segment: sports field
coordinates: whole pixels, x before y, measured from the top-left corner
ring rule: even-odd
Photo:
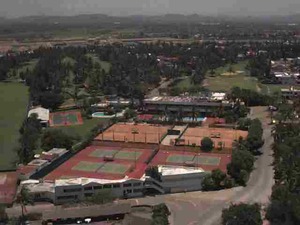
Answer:
[[[147,166],[145,162],[150,156],[154,150],[150,149],[128,148],[117,147],[96,146],[90,146],[85,149],[81,151],[66,162],[47,175],[45,179],[51,180],[68,177],[84,177],[102,179],[122,179],[126,176],[134,178],[140,178],[144,173]]]
[[[50,116],[50,120],[49,122],[51,127],[63,126],[67,126],[83,124],[82,115],[81,117],[81,112],[77,111],[67,111],[63,112],[59,112],[51,113]]]
[[[210,171],[218,168],[225,172],[226,172],[226,168],[227,164],[231,161],[231,155],[229,154],[224,154],[204,153],[200,153],[181,151],[162,151],[162,150],[158,152],[158,153],[154,158],[151,163],[153,165],[173,165],[182,166],[199,167],[205,170]]]
[[[220,128],[213,128],[197,127],[195,128],[188,128],[184,133],[181,138],[182,140],[182,144],[184,141],[184,145],[191,145],[200,146],[202,138],[207,137],[211,138],[213,141],[216,148],[220,142],[223,144],[223,148],[232,148],[232,145],[235,139],[237,141],[240,136],[244,138],[246,138],[248,134],[248,132],[239,130]]]
[[[1,107],[0,114],[0,155],[1,153],[0,162],[0,169],[11,169],[14,167],[17,155],[16,156],[15,148],[18,146],[19,130],[23,121],[27,117],[26,110],[28,102],[28,89],[25,85],[18,83],[0,83],[0,103]]]
[[[105,131],[97,136],[94,140],[116,141],[128,142],[143,143],[148,143],[157,144],[161,142],[162,138],[166,135],[167,131],[172,127],[170,126],[166,126],[146,124],[136,124],[122,123],[119,123],[115,124]]]

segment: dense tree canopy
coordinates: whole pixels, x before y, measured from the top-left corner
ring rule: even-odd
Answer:
[[[46,130],[43,134],[41,140],[41,145],[42,149],[47,150],[49,150],[53,148],[65,148],[69,150],[76,141],[80,138],[76,137],[75,137],[66,133],[61,130],[57,129],[49,129],[51,130]]]
[[[222,215],[222,224],[225,225],[262,225],[263,223],[261,216],[261,211],[260,213],[261,208],[260,205],[256,204],[250,205],[242,203],[240,204],[234,204],[232,205],[228,208],[223,210]]]
[[[214,144],[212,140],[208,137],[204,137],[201,141],[201,150],[206,151],[204,152],[209,152],[213,150],[214,146]]]

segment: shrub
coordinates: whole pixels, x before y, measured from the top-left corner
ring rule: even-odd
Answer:
[[[206,151],[204,152],[208,152],[212,151],[212,150],[214,146],[214,144],[212,140],[208,137],[204,137],[201,141],[201,150]]]

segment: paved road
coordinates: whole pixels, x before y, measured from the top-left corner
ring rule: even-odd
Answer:
[[[262,149],[263,153],[255,162],[255,168],[250,177],[247,187],[239,187],[227,190],[212,192],[196,192],[182,193],[167,195],[130,200],[134,204],[156,204],[164,202],[168,205],[172,213],[171,220],[171,224],[176,225],[213,225],[220,224],[220,221],[222,209],[228,206],[232,203],[244,202],[251,203],[257,202],[264,205],[268,203],[268,199],[271,194],[272,187],[274,183],[272,163],[272,151],[271,146],[272,142],[271,131],[271,127],[266,123],[268,122],[267,115],[265,108],[260,107],[252,109],[250,117],[255,118],[257,117],[263,120],[265,144]]]

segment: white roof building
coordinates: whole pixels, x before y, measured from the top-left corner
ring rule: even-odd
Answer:
[[[38,115],[38,119],[42,121],[40,122],[47,122],[49,121],[50,113],[48,109],[41,107],[38,107],[34,108],[30,110],[29,109],[28,116],[29,118],[32,114],[36,114]]]

